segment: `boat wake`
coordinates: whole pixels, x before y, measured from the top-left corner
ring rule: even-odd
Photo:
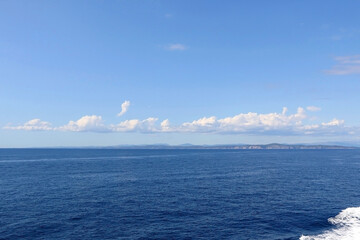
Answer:
[[[348,208],[343,210],[336,216],[327,220],[334,225],[334,228],[326,231],[318,235],[308,236],[301,236],[299,240],[349,240],[360,239],[360,207],[354,207]]]

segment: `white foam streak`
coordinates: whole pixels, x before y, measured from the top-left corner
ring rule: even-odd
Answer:
[[[301,236],[299,240],[349,240],[360,239],[360,207],[352,207],[341,211],[337,216],[328,219],[329,222],[334,225],[334,229],[326,231],[322,234],[311,236]]]

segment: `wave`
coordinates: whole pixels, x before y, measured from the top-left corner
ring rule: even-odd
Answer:
[[[140,155],[136,156],[118,156],[90,157],[75,157],[61,158],[63,157],[57,158],[48,158],[28,159],[14,159],[12,160],[8,159],[3,159],[5,160],[0,159],[0,163],[4,163],[21,162],[35,162],[54,161],[74,160],[107,160],[126,159],[134,159],[153,158],[159,158],[163,157],[163,158],[176,156],[178,155]]]
[[[350,208],[347,208],[343,210],[336,216],[327,220],[334,225],[334,228],[326,231],[320,234],[311,236],[301,236],[299,240],[349,240],[360,239],[360,207],[354,207]]]

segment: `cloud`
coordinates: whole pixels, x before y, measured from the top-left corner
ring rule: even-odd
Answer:
[[[171,131],[170,125],[170,121],[167,119],[165,119],[165,120],[161,122],[160,127],[161,125],[161,131],[164,132]]]
[[[33,119],[27,122],[22,125],[18,126],[5,126],[4,129],[14,130],[18,130],[37,131],[46,131],[53,130],[50,123],[48,122],[42,121],[39,119]]]
[[[200,119],[192,121],[193,122],[186,122],[181,125],[180,130],[184,131],[197,132],[206,132],[211,131],[216,127],[217,123],[216,117],[214,116],[210,117],[204,117]]]
[[[360,74],[360,65],[353,65],[351,66],[336,66],[329,70],[327,70],[324,72],[330,75],[345,75],[356,74]]]
[[[344,124],[344,120],[339,120],[334,118],[332,121],[325,123],[320,124],[323,126],[340,126]]]
[[[117,116],[121,116],[125,114],[128,110],[130,106],[130,101],[124,101],[121,106],[121,112],[117,114]]]
[[[297,135],[337,135],[342,134],[346,135],[352,132],[359,132],[357,129],[344,126],[344,120],[333,119],[329,122],[324,122],[316,124],[309,124],[306,122],[312,122],[311,118],[308,117],[304,108],[299,107],[295,113],[291,114],[287,114],[288,110],[285,106],[280,113],[275,112],[271,113],[257,113],[253,112],[245,113],[241,113],[234,116],[222,118],[218,118],[214,116],[210,117],[205,117],[189,122],[182,123],[180,126],[170,126],[169,122],[162,124],[161,132],[164,132],[163,124],[166,128],[166,132],[176,132],[181,133],[185,132],[198,133],[233,134],[268,135],[276,135],[280,136]],[[316,107],[310,107],[311,111],[320,110]]]
[[[299,107],[296,113],[291,115],[286,115],[287,108],[283,108],[282,113],[276,113],[260,114],[252,112],[246,113],[241,113],[237,115],[220,119],[216,119],[216,117],[203,118],[190,122],[183,123],[180,128],[184,131],[197,132],[205,132],[228,133],[253,133],[257,132],[262,133],[273,131],[284,130],[291,130],[290,127],[291,127],[303,124],[301,121],[306,118],[305,110],[303,108]]]
[[[110,129],[104,125],[103,121],[101,116],[92,115],[90,116],[87,115],[82,117],[79,120],[75,121],[71,121],[66,125],[56,128],[56,130],[66,131],[83,132],[106,132],[110,131]]]
[[[166,50],[173,51],[183,51],[187,49],[187,46],[186,46],[182,44],[176,43],[178,44],[170,44],[166,46],[165,47]]]
[[[350,56],[338,56],[333,59],[338,63],[331,68],[332,69],[326,70],[325,69],[325,73],[331,75],[345,75],[356,74],[360,74],[360,55],[354,55]]]
[[[67,124],[59,127],[52,127],[50,123],[35,119],[31,120],[20,126],[14,126],[8,125],[3,129],[18,130],[46,130],[78,132],[128,132],[151,133],[201,133],[224,134],[270,135],[284,136],[295,135],[343,135],[360,133],[360,128],[346,126],[344,120],[335,118],[327,122],[313,122],[318,118],[308,117],[304,108],[298,107],[296,112],[288,115],[288,110],[285,106],[281,112],[263,113],[250,112],[246,113],[242,113],[232,116],[221,118],[214,116],[200,118],[195,120],[172,125],[167,118],[158,124],[158,118],[151,117],[144,119],[135,119],[125,120],[115,124],[105,125],[101,116],[93,115],[86,115],[75,121],[71,121]],[[305,108],[310,111],[318,111],[320,108],[312,106]]]
[[[360,130],[359,128],[351,127],[347,127],[344,125],[345,121],[334,118],[334,119],[328,122],[324,122],[319,124],[305,125],[300,128],[300,129],[305,131],[303,133],[308,135],[311,134],[324,135],[322,136],[331,135],[350,135],[354,134]]]
[[[360,55],[354,55],[352,56],[340,56],[333,58],[337,61],[342,64],[360,64]]]
[[[311,112],[314,112],[321,111],[321,108],[320,107],[312,106],[308,106],[306,109]]]
[[[155,126],[155,122],[159,119],[150,117],[144,120],[134,119],[130,120],[126,120],[115,125],[111,125],[111,130],[115,132],[130,132],[134,131],[147,132],[158,132],[158,130]]]

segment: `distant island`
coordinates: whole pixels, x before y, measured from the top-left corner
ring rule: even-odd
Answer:
[[[259,150],[276,149],[285,149],[283,150],[292,149],[294,150],[299,149],[360,149],[359,147],[350,146],[332,145],[316,145],[294,144],[295,145],[289,144],[284,144],[272,143],[270,144],[241,144],[235,145],[237,144],[231,145],[194,145],[190,144],[176,145],[158,144],[150,145],[122,145],[118,146],[100,147],[96,147],[94,148],[111,149],[229,149],[250,150],[255,149]]]

